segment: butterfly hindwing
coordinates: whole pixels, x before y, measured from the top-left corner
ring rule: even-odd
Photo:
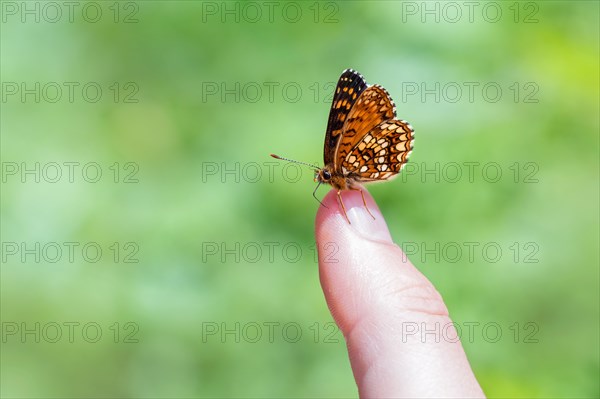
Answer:
[[[324,147],[324,159],[325,165],[334,162],[335,151],[338,143],[342,135],[343,128],[348,116],[357,100],[363,91],[367,88],[367,84],[364,78],[357,72],[351,69],[347,69],[341,75],[338,81],[334,94],[329,116]]]
[[[361,139],[346,156],[340,165],[345,176],[351,176],[360,182],[364,182],[388,179],[400,172],[401,168],[405,164],[412,149],[414,130],[410,124],[402,120],[387,120],[378,125],[366,134]]]
[[[394,119],[396,114],[395,106],[393,101],[385,89],[378,85],[373,85],[364,90],[355,103],[349,113],[342,129],[342,138],[339,140],[334,157],[334,168],[339,171],[342,163],[352,149],[356,147],[361,140],[372,130],[385,121]]]

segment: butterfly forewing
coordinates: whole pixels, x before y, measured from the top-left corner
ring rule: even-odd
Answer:
[[[412,147],[414,131],[410,124],[402,120],[387,120],[374,128],[366,134],[348,154],[342,162],[341,166],[344,174],[362,182],[388,179],[400,172],[402,166],[406,163]]]
[[[357,72],[351,69],[348,69],[343,72],[338,81],[334,94],[327,127],[324,148],[324,161],[326,165],[334,162],[335,158],[335,151],[342,134],[345,123],[349,114],[360,95],[367,88],[367,84],[363,77]]]
[[[334,159],[334,169],[339,170],[343,161],[347,156],[370,131],[383,122],[395,118],[395,106],[392,99],[384,88],[377,85],[369,87],[361,94],[349,113],[346,122],[343,127],[342,139],[338,142]]]

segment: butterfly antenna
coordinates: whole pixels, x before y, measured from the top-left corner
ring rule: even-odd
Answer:
[[[314,169],[321,169],[320,167],[315,165],[299,161],[293,160],[279,156],[274,154],[270,154],[270,156],[276,159],[277,159],[289,162],[300,164],[310,167]]]
[[[323,206],[328,209],[328,207],[319,200],[316,196],[316,192],[321,184],[321,182],[318,182],[318,184],[313,192],[313,197]]]

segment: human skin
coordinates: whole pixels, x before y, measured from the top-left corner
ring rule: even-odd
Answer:
[[[361,398],[374,397],[426,397],[430,398],[453,397],[485,397],[472,371],[462,346],[456,334],[442,297],[428,279],[414,267],[400,248],[393,241],[381,212],[368,192],[363,189],[367,205],[375,219],[370,216],[358,191],[343,191],[342,195],[350,225],[345,218],[337,201],[335,189],[330,191],[319,208],[316,219],[316,238],[319,251],[319,268],[321,284],[330,310],[346,341],[351,365]],[[443,337],[438,333],[420,334],[424,331],[444,331]]]

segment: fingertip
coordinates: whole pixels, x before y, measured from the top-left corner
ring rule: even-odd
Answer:
[[[417,334],[407,333],[405,328],[417,326],[426,331],[435,331],[436,326],[454,326],[441,296],[429,281],[411,263],[399,247],[393,244],[382,214],[368,192],[363,192],[368,210],[375,216],[374,220],[366,209],[360,191],[342,191],[342,197],[350,223],[345,217],[338,200],[336,190],[331,190],[324,197],[316,215],[316,235],[319,259],[319,275],[326,300],[332,315],[346,339],[351,363],[361,397],[415,396],[434,396],[479,397],[484,395],[473,374],[459,341],[422,341]]]
[[[382,278],[382,269],[386,264],[385,260],[390,250],[394,252],[398,249],[392,242],[387,226],[379,209],[368,192],[363,191],[368,210],[365,206],[360,192],[347,190],[341,192],[342,197],[349,221],[345,217],[337,196],[337,190],[333,189],[326,194],[317,212],[315,232],[319,258],[319,273],[322,287],[328,304],[334,318],[345,334],[362,312],[368,312],[365,299],[355,296],[360,292],[372,292],[372,285],[379,285]],[[376,275],[381,277],[370,278]]]
[[[392,243],[392,239],[388,228],[384,218],[373,198],[366,189],[362,188],[359,190],[344,190],[340,192],[341,200],[345,209],[345,213],[340,202],[337,190],[333,189],[328,192],[322,201],[317,213],[316,220],[316,235],[318,241],[323,228],[342,227],[349,230],[365,239],[388,243]]]

